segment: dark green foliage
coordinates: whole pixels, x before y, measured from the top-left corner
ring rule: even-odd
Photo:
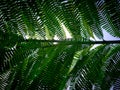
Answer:
[[[109,33],[115,37],[120,37],[120,17],[120,4],[119,0],[58,0],[0,0],[0,90],[109,90],[112,85],[116,86],[120,76],[120,48],[119,41],[104,41],[103,34],[102,29],[106,30]],[[103,40],[103,41],[96,41],[96,37]],[[100,45],[95,48],[96,44]]]

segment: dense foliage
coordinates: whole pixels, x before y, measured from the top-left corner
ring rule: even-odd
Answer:
[[[0,90],[109,90],[111,86],[114,86],[114,90],[119,90],[120,62],[120,49],[119,40],[117,43],[110,41],[108,44],[104,39],[103,29],[115,37],[120,37],[120,0],[0,0]],[[101,40],[98,45],[99,40]]]

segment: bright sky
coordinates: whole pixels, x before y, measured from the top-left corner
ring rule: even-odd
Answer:
[[[103,39],[107,41],[114,40],[120,40],[120,38],[114,37],[108,33],[108,32],[103,29],[102,28],[103,35]],[[99,39],[94,33],[94,36],[95,40],[93,38],[89,38],[94,41],[96,41],[94,40],[98,41],[102,41],[102,39]],[[99,46],[100,45],[102,44],[95,44],[91,49],[91,50]]]
[[[120,38],[114,37],[107,32],[103,29],[103,32],[104,40],[120,40]]]

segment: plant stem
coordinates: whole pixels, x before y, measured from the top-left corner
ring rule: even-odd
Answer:
[[[67,40],[35,40],[31,39],[29,40],[25,40],[23,41],[30,42],[41,42],[41,43],[43,42],[50,43],[48,42],[52,43],[50,42],[54,43],[55,42],[63,44],[120,44],[120,40],[116,40],[104,41],[81,41]]]

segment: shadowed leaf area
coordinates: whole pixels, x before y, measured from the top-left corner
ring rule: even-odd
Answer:
[[[119,90],[120,88],[120,41],[118,40],[112,41],[114,40],[106,41],[104,39],[105,35],[104,34],[103,29],[113,37],[120,38],[120,0],[0,0],[0,90],[111,90],[110,88],[114,88],[112,90]]]

